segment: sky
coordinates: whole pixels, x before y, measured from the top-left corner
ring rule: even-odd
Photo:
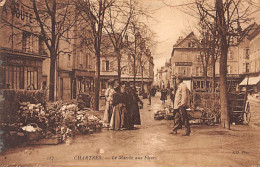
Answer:
[[[173,46],[177,40],[180,36],[184,37],[192,31],[196,25],[196,19],[193,17],[179,10],[181,7],[176,8],[176,7],[167,6],[166,3],[174,6],[189,2],[191,0],[142,0],[142,4],[146,6],[145,7],[150,9],[152,18],[147,21],[147,24],[150,28],[156,34],[155,39],[158,43],[156,48],[151,50],[154,57],[155,68],[154,71],[155,71],[165,64],[166,60],[170,59]],[[260,24],[260,11],[254,14],[256,23]],[[258,4],[260,9],[260,0],[255,0]]]
[[[194,18],[180,11],[176,8],[170,7],[166,5],[165,4],[166,0],[143,0],[144,2],[152,12],[151,14],[152,18],[148,20],[148,25],[151,29],[156,34],[155,41],[157,41],[157,45],[156,49],[151,49],[152,53],[154,57],[155,69],[155,73],[157,69],[158,68],[159,68],[165,64],[166,60],[169,60],[171,56],[172,48],[178,38],[183,35],[188,33],[190,31],[190,27],[195,23]],[[181,4],[181,2],[176,0],[171,2],[170,3],[170,4],[175,5]]]

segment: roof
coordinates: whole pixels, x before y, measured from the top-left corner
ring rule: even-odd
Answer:
[[[258,26],[255,30],[250,36],[249,34],[249,40],[251,40],[257,36],[260,32],[260,25],[258,25]]]
[[[251,76],[253,77],[249,77],[249,81],[247,76],[239,85],[241,86],[250,85],[254,85],[258,84],[260,80],[260,76],[253,76],[255,77]]]
[[[178,48],[179,45],[189,38],[193,36],[197,39],[194,33],[195,32],[191,32],[191,33],[186,36],[186,37],[181,40],[177,41],[176,44],[173,45],[173,49],[171,55],[172,57],[174,55],[174,51],[177,47]]]
[[[183,39],[179,41],[174,45],[173,46],[173,47],[177,47],[178,46],[187,39],[192,36],[195,36],[196,37],[194,33],[195,32],[192,32],[189,34]]]

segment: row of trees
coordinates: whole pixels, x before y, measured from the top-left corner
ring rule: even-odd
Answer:
[[[49,99],[54,102],[55,90],[55,77],[56,63],[58,56],[62,57],[61,53],[70,53],[74,51],[65,51],[59,47],[62,42],[72,43],[71,39],[77,39],[81,42],[77,44],[73,44],[74,47],[79,48],[86,47],[95,54],[95,68],[94,105],[94,109],[98,110],[99,106],[100,71],[100,59],[104,52],[102,47],[104,47],[104,37],[109,38],[109,42],[114,50],[117,60],[117,69],[119,82],[121,78],[122,66],[121,67],[122,53],[125,52],[132,57],[134,77],[137,75],[136,62],[139,57],[140,61],[142,56],[140,53],[147,47],[144,47],[145,41],[151,40],[146,33],[151,32],[147,26],[141,21],[148,16],[147,11],[138,5],[137,0],[45,0],[41,1],[35,0],[11,0],[11,3],[7,3],[8,7],[4,8],[9,9],[13,15],[21,12],[19,11],[21,5],[34,14],[31,23],[20,26],[15,25],[14,23],[7,19],[2,19],[6,25],[22,30],[26,27],[34,34],[39,35],[47,48],[50,58],[50,70]],[[73,36],[66,36],[69,34],[73,34]]]

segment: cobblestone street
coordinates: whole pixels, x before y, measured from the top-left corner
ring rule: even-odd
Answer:
[[[245,125],[232,125],[230,130],[223,129],[219,126],[213,126],[191,125],[191,136],[182,136],[183,129],[176,135],[169,134],[171,131],[172,121],[168,120],[153,120],[153,113],[164,106],[159,99],[158,95],[152,99],[152,105],[147,105],[147,99],[144,99],[144,107],[141,111],[141,117],[142,125],[136,127],[136,130],[112,131],[104,129],[99,133],[79,136],[73,139],[73,143],[70,145],[63,144],[57,145],[28,146],[9,150],[8,153],[1,153],[0,158],[0,162],[1,166],[260,166],[259,142],[259,127],[252,122],[249,126]],[[254,121],[254,116],[259,116],[257,112],[251,114]]]

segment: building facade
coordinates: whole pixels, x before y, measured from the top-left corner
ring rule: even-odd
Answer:
[[[32,18],[35,17],[33,11],[26,7],[30,2],[25,0],[23,5],[20,1],[8,1],[1,7],[1,20],[0,25],[1,29],[0,34],[1,39],[0,43],[1,77],[1,88],[10,89],[42,89],[42,83],[43,61],[48,58],[42,39],[39,34],[36,34],[37,28],[32,30],[33,25]]]
[[[250,92],[253,93],[259,93],[260,91],[260,27],[259,25],[251,35],[250,34],[249,40],[250,40],[249,44],[250,49],[249,62],[249,71],[247,75],[243,81],[239,84],[243,87],[246,85],[249,85]],[[249,81],[248,79],[249,77]]]
[[[123,49],[121,51],[120,61],[121,75],[121,81],[132,82],[134,81],[134,74],[136,74],[135,79],[135,84],[140,87],[145,84],[152,83],[154,79],[154,68],[153,57],[151,52],[147,47],[143,52],[136,56],[136,60],[135,73],[134,72],[133,58]],[[106,35],[105,34],[103,41],[102,48],[101,63],[100,84],[101,82],[100,88],[101,96],[104,96],[105,91],[108,85],[107,83],[109,79],[118,79],[118,57],[114,50],[114,48],[111,44],[108,36]]]
[[[212,83],[213,68],[209,61],[207,68],[207,82],[205,82],[205,75],[204,70],[206,67],[205,61],[205,57],[196,44],[198,40],[193,32],[192,32],[184,38],[180,38],[173,47],[171,58],[172,72],[173,78],[179,76],[183,77],[190,89],[196,89],[200,91],[210,87]],[[230,47],[228,52],[227,65],[228,86],[233,87],[238,86],[239,82],[244,78],[241,74],[247,72],[246,68],[250,65],[247,64],[249,49],[249,41],[247,38],[243,38],[243,40],[234,40]],[[216,86],[218,90],[219,84],[219,59],[216,60],[215,66],[215,70]],[[204,62],[204,66],[202,62],[202,58]]]

